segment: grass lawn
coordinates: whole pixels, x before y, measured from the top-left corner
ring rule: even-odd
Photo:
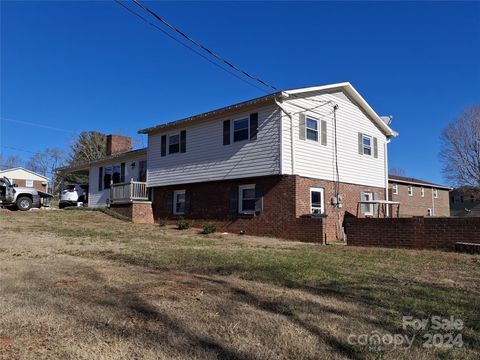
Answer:
[[[202,235],[197,228],[184,231],[156,225],[137,225],[112,218],[98,211],[52,211],[0,212],[0,359],[372,359],[480,359],[480,256],[429,251],[359,248],[336,245],[326,246],[231,234]],[[424,319],[433,316],[460,318],[465,324],[460,330],[402,329],[402,316]],[[461,334],[463,346],[450,348],[423,347],[427,333],[438,334],[435,341],[447,341],[449,334]],[[410,348],[388,344],[389,335],[399,334],[415,340]],[[374,339],[373,334],[381,336],[388,343],[364,345],[360,339]]]

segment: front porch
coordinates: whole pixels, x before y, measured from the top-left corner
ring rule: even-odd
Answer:
[[[134,202],[138,202],[149,201],[148,190],[146,182],[134,181],[132,178],[129,182],[119,183],[111,183],[110,188],[109,205],[121,204],[125,204]]]

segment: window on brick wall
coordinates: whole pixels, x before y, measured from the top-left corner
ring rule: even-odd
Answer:
[[[409,196],[413,196],[413,186],[411,185],[409,185],[407,189],[408,195]]]
[[[25,182],[25,186],[28,187],[33,187],[33,180],[26,180]]]
[[[373,215],[373,208],[374,208],[373,204],[361,204],[362,213],[365,215]],[[373,198],[373,193],[371,192],[362,192],[361,195],[361,201],[366,201],[366,202],[375,200]]]
[[[393,194],[398,195],[398,184],[394,183],[392,186],[392,190]]]
[[[181,215],[185,214],[185,209],[186,191],[184,190],[176,190],[178,191],[174,191],[174,195],[173,212],[174,215]]]
[[[248,185],[243,185],[239,186],[239,213],[250,214],[255,213],[256,205],[255,207],[256,201],[256,195],[255,184],[250,184]]]
[[[421,197],[424,197],[425,195],[425,189],[423,188],[421,188]]]
[[[311,214],[316,215],[324,214],[324,189],[320,188],[310,188],[310,210]]]
[[[429,208],[427,210],[427,216],[432,216],[432,210],[433,209]]]
[[[433,194],[434,198],[438,198],[438,190],[437,189],[433,189]]]

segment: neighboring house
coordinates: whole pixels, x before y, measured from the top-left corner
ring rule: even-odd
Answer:
[[[90,193],[89,206],[101,206],[109,202],[113,208],[134,218],[151,216],[142,204],[141,210],[136,209],[138,202],[131,198],[130,178],[140,178],[126,172],[146,159],[147,176],[143,201],[150,199],[155,220],[184,218],[195,219],[197,224],[212,222],[221,230],[261,235],[269,235],[306,241],[318,241],[342,237],[343,216],[347,213],[360,216],[377,216],[390,210],[371,201],[388,202],[388,170],[387,144],[396,134],[348,82],[330,85],[287,90],[139,131],[148,135],[148,148],[131,152],[129,146],[117,148],[118,154],[110,153],[105,159],[72,168],[59,169],[64,172],[88,172]],[[113,184],[114,190],[105,188],[115,173],[118,184]]]
[[[95,161],[74,166],[68,166],[57,169],[58,173],[63,174],[67,173],[71,174],[88,176],[89,181],[88,202],[88,206],[93,207],[105,206],[112,203],[112,192],[115,188],[118,195],[122,195],[121,199],[117,198],[117,200],[125,200],[128,194],[128,201],[121,201],[122,203],[129,202],[130,196],[135,195],[126,192],[131,190],[129,186],[136,186],[136,182],[146,183],[147,166],[146,162],[147,152],[146,148],[136,150],[132,150],[131,138],[118,135],[108,135],[105,157]],[[138,196],[138,200],[148,200],[147,189],[142,184],[142,194]]]
[[[399,216],[403,217],[418,216],[450,216],[449,195],[451,188],[429,182],[419,179],[412,178],[394,175],[390,175],[389,180],[390,198],[394,201],[400,202],[399,211]]]
[[[0,171],[0,177],[5,177],[9,179],[11,184],[16,185],[20,187],[30,187],[34,188],[39,191],[48,193],[48,184],[49,180],[48,177],[39,174],[27,169],[21,167],[12,168]]]
[[[455,189],[450,192],[450,210],[451,216],[480,217],[480,188],[469,187],[465,186],[460,188]]]

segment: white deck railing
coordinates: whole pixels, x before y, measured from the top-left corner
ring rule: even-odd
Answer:
[[[148,201],[148,192],[147,187],[145,182],[134,181],[131,178],[131,181],[127,183],[121,183],[111,184],[110,189],[110,203],[123,203],[135,201]]]

